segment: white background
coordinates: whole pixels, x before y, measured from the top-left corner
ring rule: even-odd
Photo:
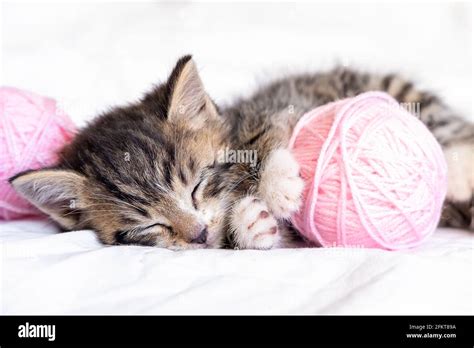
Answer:
[[[338,63],[373,72],[399,72],[444,96],[449,104],[466,117],[472,117],[472,65],[471,6],[467,3],[347,3],[235,3],[101,3],[56,3],[26,4],[4,3],[2,18],[2,52],[3,84],[27,89],[56,98],[79,125],[112,105],[135,100],[152,85],[166,78],[177,58],[186,53],[193,53],[209,94],[219,103],[229,102],[236,96],[251,93],[259,83],[287,73],[331,68]]]

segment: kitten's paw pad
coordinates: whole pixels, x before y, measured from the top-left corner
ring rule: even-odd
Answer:
[[[249,196],[243,199],[234,207],[232,219],[231,223],[234,231],[234,239],[239,248],[248,249],[269,249],[275,246],[279,240],[279,234],[277,221],[270,212],[266,204],[261,200],[255,197]]]
[[[271,211],[276,217],[286,219],[290,218],[292,214],[300,208],[301,202],[301,197],[304,187],[304,181],[299,175],[299,164],[288,149],[277,149],[272,152],[266,162],[263,170],[259,188],[259,192],[265,200]]]

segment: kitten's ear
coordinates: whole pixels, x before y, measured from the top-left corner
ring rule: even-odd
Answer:
[[[78,222],[80,213],[78,213],[81,200],[80,196],[85,186],[85,177],[75,172],[66,170],[42,169],[43,170],[30,171],[18,174],[9,179],[10,183],[19,194],[30,202],[39,209],[50,216],[63,227],[67,229],[73,229]]]
[[[183,121],[194,128],[199,128],[203,126],[207,120],[218,117],[218,113],[214,104],[205,91],[204,87],[194,62],[190,56],[185,56],[178,61],[168,81],[168,85],[170,89],[170,97],[168,113],[168,119],[172,122],[176,122]]]

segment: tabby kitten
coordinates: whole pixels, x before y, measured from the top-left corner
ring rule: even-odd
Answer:
[[[443,147],[449,167],[449,190],[441,225],[473,229],[473,214],[472,201],[474,185],[474,126],[460,118],[432,94],[415,89],[412,84],[395,75],[377,76],[339,68],[326,73],[308,74],[281,79],[261,89],[250,98],[240,100],[220,111],[205,91],[191,56],[185,56],[178,61],[167,81],[156,87],[137,103],[115,108],[100,116],[78,134],[72,143],[63,148],[59,164],[54,167],[20,173],[9,180],[17,191],[53,219],[65,230],[94,229],[102,243],[147,245],[175,249],[215,248],[224,247],[265,249],[302,245],[301,241],[288,221],[291,214],[299,209],[304,184],[299,175],[299,167],[290,151],[286,147],[295,124],[305,112],[319,105],[372,90],[386,91],[401,102],[420,106],[419,116]],[[255,162],[223,161],[221,154],[229,149],[256,153]]]

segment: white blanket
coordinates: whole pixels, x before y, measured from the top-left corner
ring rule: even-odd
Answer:
[[[474,234],[464,231],[439,229],[428,243],[416,250],[400,252],[378,250],[330,248],[326,249],[284,249],[268,251],[206,250],[176,252],[150,247],[128,246],[102,246],[91,231],[59,233],[45,221],[21,221],[0,224],[0,239],[2,246],[1,313],[6,314],[275,314],[280,313],[317,314],[473,314],[473,276]]]

